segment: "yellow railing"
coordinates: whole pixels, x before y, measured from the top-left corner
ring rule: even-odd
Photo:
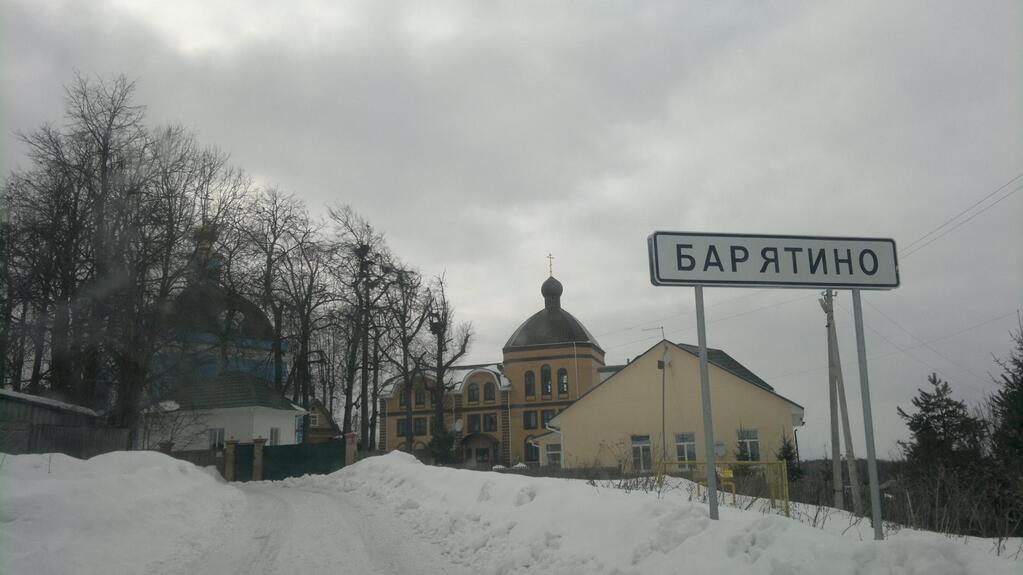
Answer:
[[[789,490],[786,461],[716,461],[718,485],[722,488],[728,488],[732,495],[732,502],[734,506],[737,500],[736,475],[749,475],[758,469],[762,469],[767,488],[767,496],[773,509],[780,502],[786,517],[790,517],[790,507]],[[700,494],[701,486],[705,488],[707,479],[706,462],[696,461],[666,461],[655,463],[655,469],[659,478],[669,474],[687,477],[697,483],[697,494]],[[758,497],[762,496],[754,493],[740,493],[745,496]]]

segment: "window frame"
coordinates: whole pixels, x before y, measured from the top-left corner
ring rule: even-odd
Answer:
[[[557,393],[559,397],[566,396],[569,394],[569,387],[568,370],[562,367],[558,369],[556,378],[557,384]]]
[[[740,427],[737,431],[737,444],[739,452],[736,457],[742,461],[760,461],[759,430],[754,428],[746,428]],[[743,436],[745,431],[746,437]]]
[[[533,436],[526,436],[524,443],[524,463],[539,463],[541,450],[540,447],[531,443]],[[531,455],[535,456],[531,459]]]
[[[483,386],[483,400],[486,402],[492,402],[496,401],[496,388],[493,382],[485,382]]]
[[[396,418],[396,435],[399,437],[407,437],[409,423],[408,418],[404,417]]]
[[[541,410],[540,415],[540,424],[542,429],[547,429],[547,425],[557,414],[557,410],[553,409],[549,409],[545,410]]]
[[[647,472],[652,470],[652,450],[650,435],[632,435],[630,443],[632,454],[632,463],[633,471],[639,473]]]
[[[408,389],[404,389],[399,392],[399,400],[398,398],[399,407],[406,407],[409,402],[409,396]]]
[[[550,398],[553,392],[551,368],[549,364],[545,364],[541,366],[541,396],[545,398]]]
[[[562,453],[562,447],[561,443],[547,443],[545,447],[546,460],[549,467],[555,466],[561,469],[562,463],[561,459]],[[555,456],[555,463],[552,463],[552,455]]]
[[[268,441],[268,445],[273,446],[280,445],[280,427],[270,427]]]
[[[414,394],[414,403],[416,407],[425,406],[426,402],[426,391],[422,387],[415,389]]]
[[[308,422],[309,427],[319,427],[319,419],[317,414],[313,413],[309,413],[308,416],[309,417]]]
[[[474,382],[468,384],[467,389],[467,403],[479,403],[479,385]]]
[[[423,436],[427,435],[428,424],[427,417],[414,417],[413,420],[413,436]]]
[[[482,421],[481,414],[469,414],[467,417],[467,429],[468,433],[477,433],[481,432],[482,428]]]
[[[226,446],[226,439],[225,428],[222,427],[212,428],[207,428],[208,444],[210,449],[224,449]]]
[[[539,425],[539,416],[537,410],[530,410],[528,411],[523,411],[523,429],[538,429]]]
[[[526,399],[536,399],[536,378],[534,370],[527,370],[524,376],[524,388]]]
[[[493,412],[489,413],[484,413],[482,418],[482,422],[483,432],[497,433],[497,414]]]
[[[691,462],[696,461],[696,450],[695,433],[691,432],[675,433],[676,459],[679,462]]]

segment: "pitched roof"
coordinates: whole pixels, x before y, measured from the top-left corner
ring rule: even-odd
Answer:
[[[264,407],[274,409],[293,411],[302,411],[266,383],[263,379],[247,373],[234,372],[221,374],[208,378],[200,379],[180,386],[168,394],[166,398],[177,402],[182,409],[190,410],[248,407]]]
[[[774,388],[768,384],[758,376],[722,350],[711,348],[707,348],[708,362],[746,381],[769,391],[774,391]],[[694,355],[698,356],[699,347],[689,344],[677,343],[676,345]]]

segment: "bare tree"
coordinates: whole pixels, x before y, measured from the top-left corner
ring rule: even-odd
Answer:
[[[442,274],[434,278],[430,291],[431,301],[430,305],[431,309],[429,329],[434,341],[431,360],[434,370],[433,382],[429,384],[429,378],[425,379],[428,390],[433,395],[434,417],[434,430],[431,440],[431,450],[435,459],[445,463],[452,459],[453,437],[445,425],[445,393],[453,388],[454,384],[446,381],[446,372],[468,352],[473,336],[472,323],[464,322],[454,326],[454,312],[446,293],[446,280]]]

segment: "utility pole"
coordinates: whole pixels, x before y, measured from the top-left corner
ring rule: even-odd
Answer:
[[[833,295],[832,290],[826,290],[824,299],[820,300],[821,305],[827,316],[829,367],[829,377],[832,392],[837,396],[841,419],[842,430],[845,440],[847,469],[849,474],[854,511],[857,515],[861,515],[863,511],[859,488],[859,484],[857,467],[852,440],[839,348],[833,310]],[[834,444],[833,453],[837,450],[837,441],[834,435],[837,431],[834,409],[834,403],[832,403],[832,420],[833,440]],[[833,461],[833,468],[838,468],[840,475],[840,463],[837,457]]]
[[[662,377],[661,385],[662,389],[662,410],[661,425],[662,429],[661,440],[661,461],[662,465],[667,461],[666,448],[667,443],[666,430],[666,374],[668,351],[666,344],[662,354],[662,359],[657,361],[658,369],[661,371]],[[658,327],[648,328],[641,331],[651,331],[660,330],[663,343],[665,339],[663,325]]]

